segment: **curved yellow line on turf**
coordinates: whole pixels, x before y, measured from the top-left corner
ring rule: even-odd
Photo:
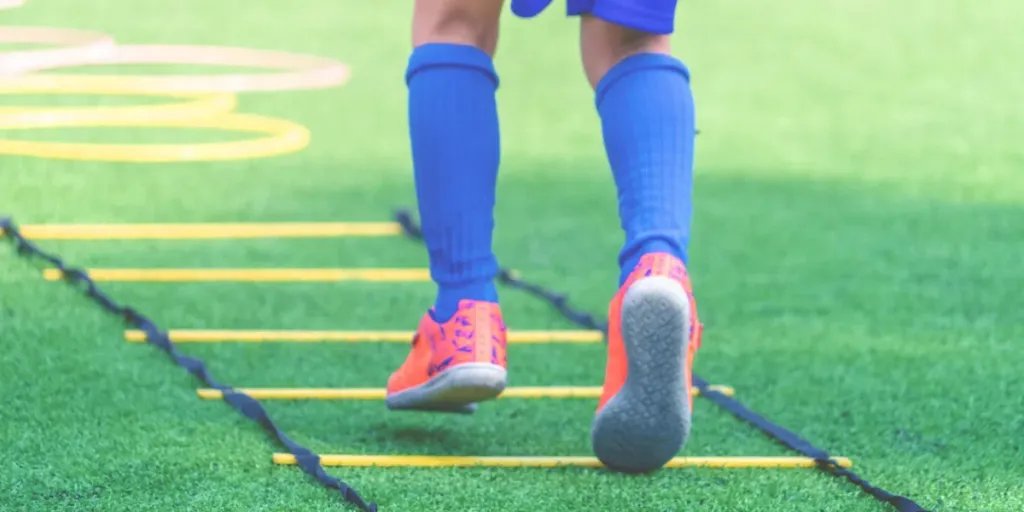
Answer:
[[[305,127],[286,120],[243,114],[226,114],[215,117],[145,123],[147,127],[201,128],[263,133],[269,136],[241,141],[206,143],[165,144],[96,144],[0,140],[0,154],[62,159],[116,162],[173,162],[216,161],[269,157],[297,151],[308,145],[310,135]],[[22,129],[18,127],[7,127],[11,129]]]
[[[349,68],[336,60],[307,55],[233,47],[185,45],[115,45],[112,36],[78,30],[38,27],[5,27],[0,39],[9,42],[40,42],[69,45],[62,48],[0,53],[0,94],[24,93],[119,94],[164,95],[189,98],[194,101],[173,105],[79,108],[42,108],[0,107],[0,130],[19,130],[36,128],[82,126],[128,126],[202,128],[262,133],[268,136],[251,140],[197,144],[92,144],[37,141],[0,140],[0,154],[62,159],[113,162],[175,162],[218,161],[268,157],[299,151],[308,145],[310,134],[305,127],[289,121],[266,117],[228,113],[237,105],[232,92],[310,89],[330,87],[346,83],[350,74]],[[275,74],[104,76],[35,74],[31,71],[89,64],[207,64],[272,68],[282,71]],[[0,9],[22,6],[21,0],[0,0]]]
[[[237,98],[231,94],[159,93],[135,92],[129,94],[141,96],[160,96],[188,100],[183,102],[150,105],[80,107],[48,107],[0,106],[0,129],[27,129],[40,128],[150,125],[171,122],[181,122],[204,117],[211,117],[232,111],[237,105]],[[85,87],[75,83],[57,84],[49,88],[31,88],[11,86],[0,80],[0,94],[76,94],[105,95],[122,94],[110,90]]]
[[[409,343],[415,333],[411,331],[324,331],[310,330],[203,330],[171,329],[167,333],[171,341],[178,343],[199,343],[248,342],[252,343],[275,342],[315,343],[320,342],[382,342]],[[524,331],[510,330],[507,335],[509,343],[524,344],[559,343],[601,343],[605,337],[600,331],[577,330]],[[147,340],[145,333],[140,330],[127,330],[124,338],[130,342],[143,342]]]
[[[0,94],[126,94],[182,98],[190,101],[172,104],[107,107],[0,107],[0,130],[21,130],[60,127],[121,127],[200,128],[261,133],[267,136],[249,140],[207,143],[147,144],[68,143],[41,141],[0,140],[0,154],[62,159],[119,162],[154,162],[217,161],[268,157],[298,151],[308,145],[310,136],[306,128],[290,121],[260,116],[228,113],[238,104],[235,95],[229,94],[166,93],[140,91],[120,91],[112,86],[102,87],[87,86],[67,78],[35,86],[11,84],[0,81]]]
[[[501,467],[518,467],[549,468],[566,466],[596,468],[604,466],[598,459],[591,457],[566,456],[559,457],[519,456],[441,456],[419,455],[332,455],[320,454],[320,463],[326,467]],[[815,468],[817,464],[814,459],[806,457],[758,457],[740,456],[738,457],[675,457],[666,464],[664,468]],[[273,453],[273,463],[283,465],[294,465],[298,462],[293,454]],[[852,461],[845,457],[832,457],[840,467],[852,467]]]
[[[220,92],[289,91],[321,89],[343,85],[350,79],[351,71],[346,65],[334,59],[304,54],[239,47],[173,44],[114,45],[112,40],[102,51],[85,58],[68,59],[66,49],[56,65],[27,65],[28,70],[49,69],[82,65],[206,65],[267,69],[274,71],[245,74],[173,75],[166,74],[148,75],[121,74],[115,75],[55,74],[51,73],[8,76],[5,81],[27,87],[46,87],[55,82],[62,83],[74,80],[86,87],[111,89],[130,93],[139,91],[156,92]],[[21,42],[34,35],[33,41],[43,36],[50,41],[91,36],[95,38],[97,34],[61,29],[20,29],[34,31],[21,36]]]
[[[386,389],[382,388],[235,388],[235,390],[258,400],[383,400],[386,396]],[[600,398],[603,388],[599,386],[537,386],[533,387],[509,387],[498,398],[538,399],[543,398]],[[209,388],[201,388],[196,391],[199,398],[209,400],[222,399],[224,394],[221,390]],[[723,385],[712,385],[709,389],[728,396],[734,396],[735,391],[732,387]],[[699,397],[700,391],[696,388],[692,388],[691,394]]]

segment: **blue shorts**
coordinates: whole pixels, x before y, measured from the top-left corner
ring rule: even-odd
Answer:
[[[571,16],[589,14],[606,21],[644,32],[656,34],[671,34],[674,29],[674,22],[677,0],[567,0],[567,15]],[[512,10],[517,16],[528,18],[538,15],[551,4],[553,0],[512,0]]]

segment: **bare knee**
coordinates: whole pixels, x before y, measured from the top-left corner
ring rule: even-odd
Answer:
[[[429,43],[446,43],[472,45],[493,56],[497,45],[499,21],[503,0],[415,0],[413,19],[412,37],[414,48]]]
[[[591,86],[595,88],[603,76],[622,59],[638,53],[657,53],[670,54],[671,49],[669,36],[646,33],[611,23],[586,14],[581,20],[581,53],[584,69]]]

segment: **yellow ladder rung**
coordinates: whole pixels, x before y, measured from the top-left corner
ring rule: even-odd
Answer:
[[[20,227],[21,234],[31,240],[200,240],[223,239],[293,238],[359,237],[396,236],[402,234],[402,227],[396,222],[272,222],[268,223],[147,223],[125,224],[47,224],[25,225]]]
[[[142,282],[331,282],[352,281],[375,282],[427,282],[431,281],[428,269],[362,268],[316,269],[292,269],[277,268],[273,269],[86,269],[87,275],[95,281]],[[63,279],[63,273],[58,269],[45,269],[42,276],[47,280],[54,281]]]
[[[354,331],[332,330],[203,330],[171,329],[167,333],[171,341],[178,343],[205,343],[238,342],[258,343],[271,342],[308,343],[323,342],[375,342],[410,343],[414,334],[412,331]],[[523,331],[509,330],[507,342],[523,344],[552,343],[601,343],[604,337],[600,331],[578,330],[551,330]],[[124,334],[126,341],[140,343],[147,341],[146,334],[140,330],[127,330]]]
[[[386,396],[386,390],[382,388],[235,388],[234,390],[258,400],[383,400]],[[537,386],[533,387],[509,387],[498,398],[522,398],[526,399],[549,398],[599,398],[602,391],[601,386]],[[199,388],[196,393],[200,398],[208,400],[222,399],[224,392],[210,388]],[[724,385],[711,385],[709,389],[728,396],[734,396],[735,391],[732,387]],[[699,396],[699,390],[694,387],[691,392],[695,396]]]
[[[328,467],[510,467],[550,468],[555,467],[581,467],[596,468],[604,466],[597,458],[572,456],[554,457],[530,456],[435,456],[413,455],[352,455],[327,454],[319,456],[321,465]],[[814,459],[806,457],[781,457],[727,456],[725,457],[675,457],[666,464],[665,468],[812,468],[817,465]],[[297,461],[294,455],[285,453],[273,453],[273,463],[281,465],[296,465]],[[845,457],[833,457],[832,460],[838,465],[845,468],[852,467],[852,461]]]

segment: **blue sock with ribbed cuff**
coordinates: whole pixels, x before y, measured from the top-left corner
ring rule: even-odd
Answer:
[[[692,193],[695,122],[694,102],[689,82],[689,72],[681,61],[668,55],[645,53],[627,57],[614,66],[600,81],[596,89],[596,105],[601,118],[604,143],[617,188],[621,226],[625,233],[625,242],[619,255],[620,286],[645,253],[668,252],[686,263],[692,213]]]
[[[423,234],[429,255],[431,276],[439,288],[432,315],[436,321],[444,322],[453,316],[462,300],[468,299],[494,302],[498,300],[494,279],[498,271],[498,264],[492,249],[495,198],[500,154],[500,139],[496,99],[498,78],[489,55],[474,46],[442,43],[433,43],[417,47],[410,56],[406,73],[408,92],[408,118],[417,198]]]

